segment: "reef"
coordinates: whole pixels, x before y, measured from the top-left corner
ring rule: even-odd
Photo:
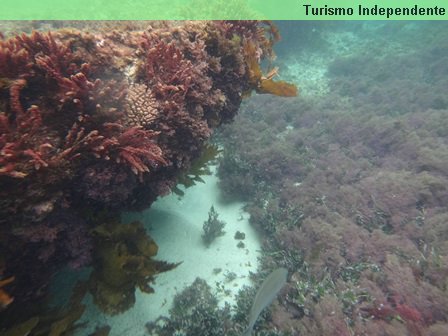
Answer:
[[[35,302],[45,296],[52,275],[67,264],[74,268],[92,265],[91,291],[104,310],[114,313],[130,307],[135,286],[150,292],[148,283],[156,273],[172,267],[151,261],[157,249],[155,244],[127,234],[118,224],[120,212],[146,209],[159,196],[168,194],[203,151],[214,128],[233,119],[244,96],[253,90],[283,95],[291,93],[291,87],[281,83],[272,90],[272,70],[266,78],[261,75],[259,64],[262,60],[273,56],[272,46],[279,36],[275,27],[269,22],[247,21],[195,22],[158,22],[131,24],[73,23],[78,28],[64,28],[18,34],[0,34],[0,270],[3,317],[14,316],[25,302]],[[105,301],[106,273],[117,275],[115,289],[127,287],[126,302],[114,302],[111,293]],[[119,258],[118,265],[109,265],[105,253]],[[127,228],[146,236],[143,229],[135,223]],[[109,237],[118,232],[128,238]],[[116,310],[110,311],[111,304],[117,304]]]

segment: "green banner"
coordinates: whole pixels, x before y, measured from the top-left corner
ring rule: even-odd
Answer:
[[[448,20],[448,0],[422,0],[418,1],[404,0],[309,0],[169,0],[24,0],[0,0],[0,20],[164,20],[187,20],[211,20],[228,19],[232,20],[247,19],[299,20]]]

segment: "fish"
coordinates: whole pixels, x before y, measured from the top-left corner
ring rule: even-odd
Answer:
[[[287,277],[288,271],[284,268],[278,268],[270,273],[266,279],[265,279],[260,287],[257,292],[249,314],[249,322],[248,326],[244,332],[242,336],[250,336],[252,332],[254,325],[260,314],[268,305],[270,305],[281,289],[287,282]]]

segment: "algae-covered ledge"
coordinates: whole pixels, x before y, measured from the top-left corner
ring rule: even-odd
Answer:
[[[30,31],[37,24],[22,25],[26,33],[0,34],[0,196],[1,248],[0,269],[4,286],[0,289],[3,299],[2,325],[8,327],[40,314],[21,310],[32,302],[38,305],[47,295],[47,288],[53,274],[67,264],[76,270],[90,264],[94,268],[88,288],[102,309],[111,313],[121,312],[131,305],[135,286],[149,293],[152,276],[175,266],[153,261],[157,245],[148,237],[144,238],[139,222],[126,227],[118,222],[121,211],[141,210],[150,206],[158,196],[168,194],[176,185],[179,174],[188,170],[204,149],[213,129],[235,116],[243,98],[253,91],[288,96],[298,93],[293,85],[272,80],[277,68],[262,71],[258,63],[273,56],[272,45],[280,38],[277,30],[271,22],[240,21],[186,22],[180,23],[166,22],[58,23],[58,29],[47,25],[44,29]],[[117,255],[113,267],[105,256]],[[41,328],[45,320],[38,317],[37,327]]]

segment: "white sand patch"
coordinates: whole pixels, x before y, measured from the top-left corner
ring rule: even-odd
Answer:
[[[308,53],[303,53],[299,56],[292,56],[287,59],[282,67],[283,71],[282,79],[295,83],[299,88],[299,96],[322,96],[328,94],[329,91],[328,80],[326,76],[328,59],[327,61],[322,54],[320,55]]]
[[[133,308],[119,315],[110,317],[103,314],[92,304],[90,294],[85,300],[88,306],[82,320],[89,321],[88,327],[79,331],[77,335],[85,335],[96,327],[107,324],[113,327],[109,336],[122,335],[145,335],[145,323],[154,320],[161,315],[168,315],[174,295],[189,285],[198,277],[204,278],[216,292],[222,303],[227,302],[234,304],[234,296],[243,285],[251,285],[248,275],[257,269],[260,244],[257,234],[248,222],[249,215],[242,210],[243,203],[222,204],[219,199],[218,178],[212,175],[203,177],[205,182],[186,189],[183,197],[172,194],[155,202],[150,209],[141,213],[134,213],[123,216],[124,223],[134,220],[140,220],[159,247],[157,259],[172,262],[184,262],[174,270],[158,275],[152,286],[156,293],[146,294],[136,290],[136,302]],[[217,238],[208,248],[203,244],[201,236],[203,222],[208,219],[208,212],[213,204],[219,215],[219,219],[226,222],[225,235]],[[244,248],[237,248],[238,240],[233,239],[236,231],[245,232]],[[232,273],[237,276],[234,281],[227,281],[227,276]],[[218,274],[214,274],[214,269],[222,269]]]

